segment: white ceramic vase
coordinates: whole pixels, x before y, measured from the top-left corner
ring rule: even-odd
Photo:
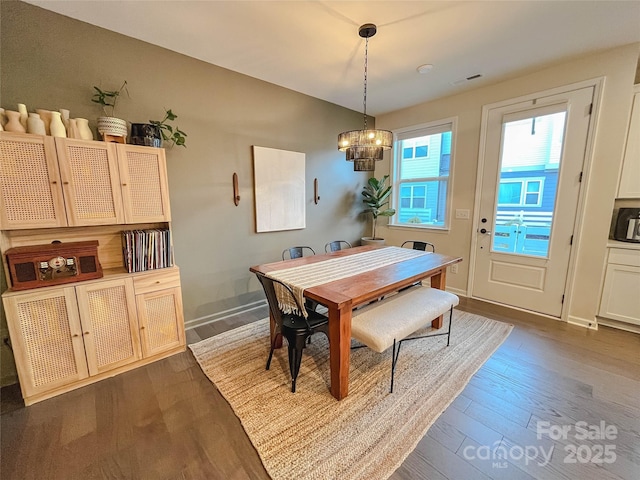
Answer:
[[[89,126],[88,120],[83,118],[75,118],[78,135],[80,139],[87,140],[94,140],[93,133]]]
[[[8,119],[8,120],[5,126],[5,130],[9,132],[20,133],[26,133],[26,129],[20,121],[20,113],[16,111],[6,110],[5,113]]]
[[[78,132],[76,119],[69,119],[68,121],[67,136],[69,138],[76,139],[80,139],[79,132]]]
[[[69,128],[70,112],[68,109],[59,109],[59,111],[61,115],[62,121],[68,133]]]
[[[40,118],[39,114],[35,113],[30,113],[27,120],[27,133],[34,134],[42,135],[46,135],[46,132],[43,120]]]
[[[46,135],[50,135],[50,133],[51,111],[44,109],[36,109],[36,113],[38,113],[43,121],[45,126]]]
[[[1,129],[3,130],[7,122],[7,120],[4,108],[0,108],[0,127],[2,127]]]
[[[62,121],[62,118],[60,112],[51,112],[51,117],[50,128],[51,136],[56,137],[66,137],[66,129]]]
[[[28,115],[27,108],[25,104],[20,103],[16,106],[18,106],[18,111],[20,114],[20,121],[26,131],[27,127],[27,123]]]

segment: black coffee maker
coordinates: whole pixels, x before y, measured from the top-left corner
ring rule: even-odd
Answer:
[[[640,243],[640,208],[620,208],[618,213],[613,235],[614,239],[619,241]]]

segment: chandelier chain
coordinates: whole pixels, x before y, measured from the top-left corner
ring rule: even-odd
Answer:
[[[367,77],[368,69],[367,71],[368,61],[368,45],[369,37],[366,37],[365,42],[365,47],[364,70],[364,92],[363,101],[364,123],[364,130],[367,130],[367,112],[366,108],[367,90]]]

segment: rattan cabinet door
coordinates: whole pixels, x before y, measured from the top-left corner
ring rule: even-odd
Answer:
[[[61,184],[53,137],[0,132],[0,230],[58,227],[67,225]]]
[[[136,361],[141,358],[141,352],[132,279],[128,278],[97,282],[93,284],[82,285],[76,286],[76,291],[88,366],[90,375],[96,375]]]
[[[180,287],[165,289],[136,295],[136,300],[141,333],[142,351],[145,358],[176,348],[183,347],[185,343],[183,310]]]
[[[8,296],[3,298],[12,345],[23,396],[26,400],[30,397],[56,389],[88,377],[88,372],[74,287],[64,288],[51,288]]]
[[[98,142],[61,138],[55,139],[69,226],[109,225],[123,223],[124,219],[119,175],[115,145],[108,142]]]
[[[117,150],[124,210],[125,223],[162,222],[171,220],[166,164],[165,153],[164,149],[120,144],[116,146]]]

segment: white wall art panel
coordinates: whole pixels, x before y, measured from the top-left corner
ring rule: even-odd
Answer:
[[[253,146],[255,187],[256,232],[263,232],[300,229],[305,228],[305,154],[303,153]]]

